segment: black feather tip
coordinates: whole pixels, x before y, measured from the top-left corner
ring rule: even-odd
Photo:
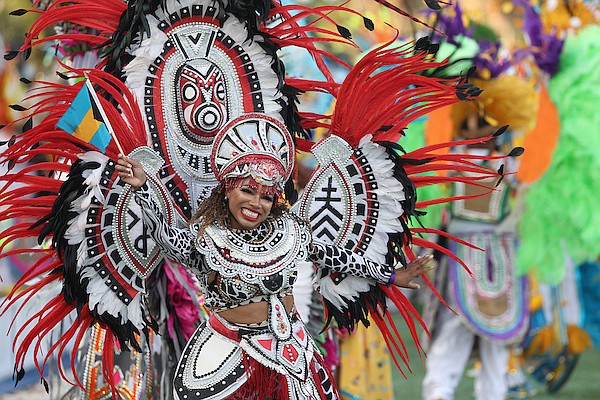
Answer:
[[[504,175],[504,164],[502,164],[497,171],[498,174],[502,176]]]
[[[24,133],[30,130],[33,126],[33,122],[32,118],[29,118],[23,126],[22,131]]]
[[[432,43],[429,47],[428,51],[430,55],[431,54],[436,54],[438,51],[440,46],[439,43]]]
[[[495,187],[498,187],[503,180],[504,178],[504,164],[502,164],[498,170],[497,172],[500,176],[499,180],[496,182]]]
[[[501,127],[493,134],[493,137],[498,137],[505,133],[507,130],[509,126],[510,125],[505,125]]]
[[[476,66],[471,66],[468,71],[466,75],[466,77],[467,79],[473,77],[475,73],[477,68]]]
[[[61,79],[66,80],[68,81],[70,78],[69,76],[65,74],[58,71],[56,71],[57,77],[58,75]]]
[[[415,44],[415,51],[417,52],[424,51],[428,51],[431,45],[431,42],[427,36],[425,36],[418,39]]]
[[[21,112],[26,111],[28,109],[18,104],[11,104],[13,105],[9,105],[9,108],[13,109],[13,110]]]
[[[14,378],[15,380],[15,388],[19,382],[20,381],[24,378],[25,375],[25,371],[22,367],[21,369],[17,371],[15,368],[16,375],[16,379],[15,379],[15,375],[13,372],[13,380]]]
[[[14,135],[12,135],[10,139],[6,141],[0,141],[0,146],[5,146],[6,144],[8,148],[9,147],[13,145],[16,141],[16,136]],[[2,125],[0,128],[3,128],[7,125]]]
[[[441,7],[438,2],[439,1],[433,0],[425,0],[426,5],[431,9],[434,10],[440,10],[441,8]]]
[[[4,56],[4,58],[7,62],[8,61],[12,60],[18,56],[19,52],[20,51],[7,51]]]
[[[526,150],[522,147],[516,147],[512,149],[508,155],[508,156],[513,157],[518,157],[522,155],[525,151]]]
[[[18,9],[10,12],[9,15],[14,16],[21,16],[26,14],[27,12],[28,14],[28,10],[24,9]]]
[[[32,51],[31,47],[26,48],[23,53],[23,58],[25,61],[29,59],[31,55]]]
[[[343,26],[339,25],[337,25],[337,29],[341,36],[345,38],[346,39],[351,39],[352,37],[350,30]]]
[[[46,393],[50,394],[49,393],[49,385],[47,381],[43,378],[41,378],[41,382],[43,385],[45,389]]]

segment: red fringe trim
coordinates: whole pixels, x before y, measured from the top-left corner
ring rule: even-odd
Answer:
[[[292,400],[289,396],[287,380],[288,378],[272,369],[265,366],[246,354],[244,361],[244,365],[249,377],[246,383],[234,394],[226,398],[228,400],[261,400],[265,399],[282,400]],[[315,352],[314,358],[309,367],[316,383],[317,390],[319,391],[320,398],[325,398],[326,394],[322,387],[319,384],[319,371],[317,371],[316,364],[320,365],[331,383],[334,391],[337,395],[337,398],[341,398],[332,374],[319,353]]]
[[[234,394],[228,397],[227,400],[252,400],[273,399],[290,400],[287,382],[287,377],[279,373],[274,370],[263,365],[249,356],[245,354],[244,363],[245,369],[248,376],[247,382]]]

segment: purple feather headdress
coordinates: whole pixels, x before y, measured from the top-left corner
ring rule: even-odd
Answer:
[[[519,50],[517,54],[519,58],[529,55],[533,56],[538,67],[547,73],[551,76],[558,71],[560,54],[564,44],[564,40],[558,38],[556,28],[550,33],[545,33],[539,12],[527,0],[518,0],[515,2],[524,8],[524,24],[523,29],[529,40],[530,44],[529,48]]]

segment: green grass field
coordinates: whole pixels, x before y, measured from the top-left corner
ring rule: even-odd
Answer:
[[[583,353],[565,385],[556,394],[548,394],[544,386],[534,385],[538,390],[537,394],[531,398],[537,400],[600,400],[600,350],[588,350]],[[425,368],[412,344],[407,330],[403,327],[404,323],[399,321],[398,326],[410,352],[413,375],[407,375],[407,380],[394,367],[394,387],[395,399],[402,400],[408,399],[415,400],[421,399],[421,385],[425,372]],[[455,400],[473,400],[473,378],[463,376],[456,393]]]

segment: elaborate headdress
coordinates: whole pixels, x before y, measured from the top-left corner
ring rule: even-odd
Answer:
[[[251,177],[256,183],[270,187],[276,192],[281,192],[290,176],[294,166],[294,145],[292,137],[285,125],[275,119],[262,114],[252,113],[235,118],[220,131],[215,138],[211,158],[211,166],[218,181],[223,181],[230,178],[242,178]]]

